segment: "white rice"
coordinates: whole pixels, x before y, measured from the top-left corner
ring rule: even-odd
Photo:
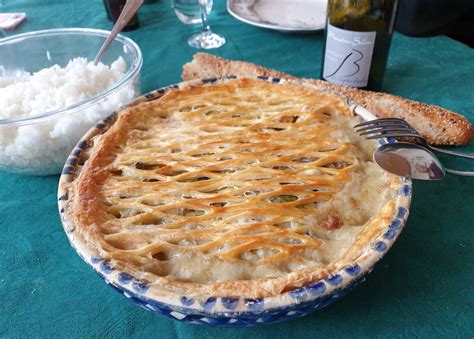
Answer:
[[[58,173],[71,150],[83,134],[98,121],[125,104],[138,94],[137,84],[131,83],[81,112],[60,118],[43,119],[40,123],[22,125],[0,124],[0,167],[7,167],[14,170],[39,174],[47,174]],[[75,58],[69,62],[66,67],[62,68],[56,65],[33,74],[22,72],[7,76],[0,66],[0,119],[8,119],[25,116],[30,116],[67,107],[97,94],[110,87],[125,75],[126,69],[126,62],[121,58],[117,59],[110,67],[100,63],[95,66],[83,58]]]

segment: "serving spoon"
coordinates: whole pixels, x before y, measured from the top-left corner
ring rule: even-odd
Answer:
[[[138,10],[142,4],[143,4],[144,0],[127,0],[125,5],[111,32],[101,47],[99,51],[94,60],[94,65],[98,64],[107,49],[115,38],[129,22]]]
[[[444,178],[446,173],[463,176],[469,176],[474,177],[474,172],[466,171],[459,171],[445,168],[433,152],[422,146],[417,144],[401,142],[382,145],[374,153],[374,160],[380,167],[389,172],[397,175],[422,180],[439,180]]]

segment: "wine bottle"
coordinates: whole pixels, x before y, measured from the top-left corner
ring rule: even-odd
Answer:
[[[321,71],[321,78],[330,82],[376,91],[380,90],[387,62],[398,4],[398,0],[328,0],[326,28]]]

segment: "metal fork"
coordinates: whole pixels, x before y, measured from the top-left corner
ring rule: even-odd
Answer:
[[[429,145],[426,139],[417,132],[409,123],[402,119],[396,118],[382,118],[361,123],[354,126],[355,130],[362,136],[365,136],[366,139],[375,139],[391,137],[409,137],[416,138],[425,147],[433,151],[466,158],[474,159],[474,153],[467,153],[444,149]]]

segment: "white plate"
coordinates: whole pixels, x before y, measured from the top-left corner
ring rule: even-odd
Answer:
[[[275,30],[283,32],[309,32],[324,29],[326,17],[327,0],[227,0],[227,9],[230,14],[240,21],[256,26]]]

